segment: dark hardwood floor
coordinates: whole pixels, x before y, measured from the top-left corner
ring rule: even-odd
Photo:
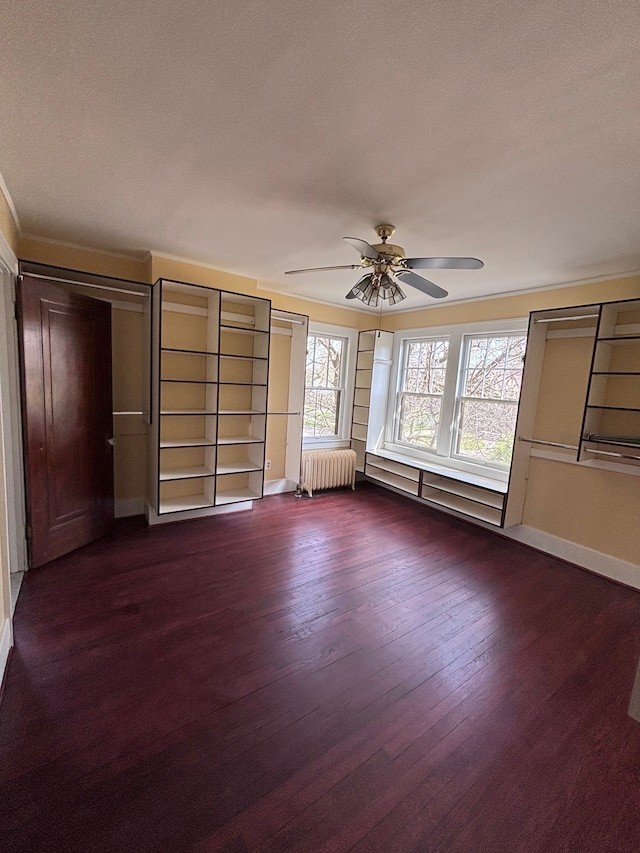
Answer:
[[[312,500],[279,495],[255,504],[253,511],[148,530],[138,520],[121,523],[116,534],[27,574],[15,615],[16,643],[0,713],[0,848],[12,853],[62,851],[192,852],[410,853],[603,853],[640,850],[640,725],[626,715],[640,648],[640,594],[377,488],[363,484],[358,491],[319,492]]]

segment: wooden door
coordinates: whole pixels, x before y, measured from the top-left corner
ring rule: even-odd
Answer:
[[[17,296],[21,358],[23,422],[26,470],[28,536],[31,567],[40,566],[107,533],[113,522],[113,441],[111,344],[111,306],[107,303],[69,292],[51,283],[25,276],[18,285]]]

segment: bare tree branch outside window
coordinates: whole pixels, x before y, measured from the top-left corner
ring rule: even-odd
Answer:
[[[400,414],[398,436],[398,441],[427,449],[435,449],[440,424],[449,342],[445,340],[425,340],[408,342],[406,347],[402,386],[400,394]]]
[[[510,464],[514,440],[518,401],[521,387],[526,336],[521,335],[487,336],[467,339],[465,350],[463,393],[458,402],[459,406],[456,453],[465,458],[506,466]]]
[[[345,350],[345,343],[344,339],[309,334],[307,347],[303,430],[303,437],[330,437],[338,435],[342,396],[344,389],[342,385],[343,361]]]

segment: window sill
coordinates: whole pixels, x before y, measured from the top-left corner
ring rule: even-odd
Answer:
[[[328,439],[324,440],[303,440],[302,450],[323,449],[329,449],[346,448],[350,447],[350,441],[343,439]]]
[[[444,476],[460,482],[494,491],[505,495],[508,491],[508,473],[496,472],[498,476],[506,477],[507,479],[499,479],[493,476],[481,475],[458,469],[446,464],[432,463],[419,460],[412,456],[385,449],[379,449],[369,452],[373,455],[400,463],[417,469]]]

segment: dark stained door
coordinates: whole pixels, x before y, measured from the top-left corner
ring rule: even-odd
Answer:
[[[113,522],[113,432],[111,356],[111,306],[107,303],[69,292],[48,282],[24,276],[17,290],[21,354],[24,437],[26,468],[30,566],[40,566],[107,533]]]

